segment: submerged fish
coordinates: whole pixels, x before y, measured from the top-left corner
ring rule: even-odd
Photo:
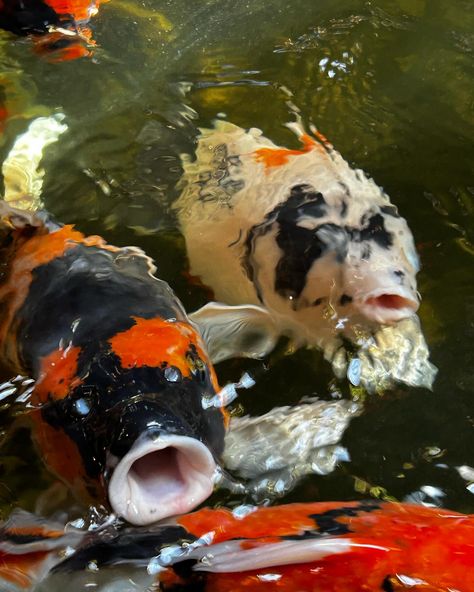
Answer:
[[[70,527],[65,530],[20,511],[15,512],[0,531],[0,575],[5,583],[1,590],[60,590],[67,584],[69,589],[82,570],[87,570],[87,586],[103,591],[142,590],[154,582],[162,590],[199,590],[216,592],[267,591],[335,592],[417,590],[428,592],[474,592],[474,580],[471,576],[474,563],[474,516],[435,508],[370,500],[357,502],[325,502],[293,504],[273,507],[238,506],[232,510],[207,508],[177,518],[174,522],[140,529],[124,528],[116,524],[87,533]],[[120,580],[112,567],[122,565],[128,567]]]
[[[88,25],[90,18],[97,14],[99,5],[102,0],[0,0],[0,28],[21,36],[32,35],[34,39],[36,51],[58,61],[67,60],[90,55],[90,46],[93,45],[92,33]]]
[[[212,493],[216,460],[222,453],[226,416],[222,408],[204,406],[202,401],[215,397],[219,387],[199,334],[189,321],[181,304],[167,283],[154,277],[154,264],[140,249],[132,247],[117,248],[96,236],[87,237],[69,225],[64,226],[10,209],[2,202],[3,256],[8,262],[0,292],[2,311],[0,322],[0,358],[12,368],[37,380],[30,399],[34,437],[45,463],[82,498],[103,501],[107,496],[114,511],[134,524],[146,523],[193,508]]]
[[[236,355],[261,357],[272,348],[280,334],[286,334],[298,345],[307,343],[321,348],[339,377],[347,372],[352,384],[361,384],[369,390],[381,389],[400,381],[413,385],[431,387],[436,370],[428,360],[428,350],[415,313],[419,305],[416,279],[419,263],[412,236],[407,224],[384,192],[360,170],[353,170],[325,139],[308,135],[296,124],[289,125],[303,144],[301,151],[278,147],[257,129],[245,130],[227,122],[218,121],[214,129],[201,130],[194,163],[185,156],[181,195],[175,205],[186,242],[191,273],[212,289],[218,303],[210,303],[191,316],[203,332],[214,362]],[[352,365],[341,347],[343,337],[351,340],[361,354]]]
[[[99,237],[86,237],[72,227],[54,223],[42,209],[41,193],[44,171],[39,167],[44,150],[67,130],[63,114],[33,120],[25,133],[18,137],[2,167],[6,201],[0,202],[0,242],[4,264],[0,293],[0,358],[12,368],[37,379],[29,402],[36,443],[47,465],[84,500],[98,502],[108,497],[114,511],[133,523],[146,523],[194,508],[209,495],[218,476],[216,461],[222,456],[234,474],[249,481],[250,492],[280,495],[292,487],[300,476],[311,472],[327,474],[346,453],[337,445],[351,418],[360,410],[350,401],[308,401],[297,408],[277,408],[260,418],[232,418],[229,439],[223,440],[228,415],[222,408],[236,396],[235,388],[247,388],[254,382],[248,378],[220,389],[200,337],[169,285],[153,276],[155,265],[140,249],[112,247]],[[221,484],[242,491],[244,485],[221,478]],[[300,428],[289,431],[289,424]]]

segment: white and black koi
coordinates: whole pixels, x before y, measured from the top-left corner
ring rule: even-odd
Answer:
[[[321,135],[310,136],[297,124],[288,125],[298,134],[304,148],[296,150],[279,147],[254,128],[247,131],[227,122],[218,121],[214,129],[201,129],[194,162],[184,156],[184,175],[180,184],[182,192],[175,206],[186,242],[191,274],[213,290],[217,303],[209,303],[191,317],[201,328],[214,362],[234,355],[261,356],[271,349],[279,335],[286,334],[298,345],[305,343],[322,348],[339,376],[347,371],[354,384],[360,383],[370,391],[390,386],[397,380],[410,384],[430,387],[435,374],[416,314],[419,304],[416,280],[419,263],[410,229],[386,194],[361,171],[352,169]],[[341,336],[351,340],[361,351],[361,367],[348,367],[349,359],[341,354]],[[385,331],[382,347],[375,342],[380,328],[394,332],[391,340]]]

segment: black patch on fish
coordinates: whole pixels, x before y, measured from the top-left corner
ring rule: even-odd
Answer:
[[[53,538],[57,537],[48,537],[47,534],[37,534],[17,533],[7,530],[0,531],[1,536],[1,540],[18,545],[27,545],[32,543],[44,541],[46,539]]]
[[[372,241],[382,248],[387,249],[392,246],[393,242],[392,234],[385,229],[385,222],[383,216],[380,214],[375,214],[370,217],[367,225],[360,232],[360,241]]]
[[[231,247],[235,245],[241,240],[242,234],[243,232],[241,228],[239,231],[239,234],[237,238],[227,245],[227,247]]]
[[[319,514],[312,514],[308,516],[314,520],[321,534],[340,535],[347,534],[352,532],[346,523],[345,524],[338,522],[338,518],[343,517],[353,517],[357,516],[362,512],[370,512],[380,508],[380,502],[370,501],[366,502],[362,502],[355,507],[348,506],[335,509]]]
[[[387,575],[381,584],[381,590],[384,592],[394,592],[394,589],[392,581],[392,576],[388,575]]]
[[[339,304],[342,306],[346,305],[352,302],[353,300],[353,298],[351,296],[344,294],[340,297]]]
[[[290,191],[290,195],[286,203],[286,207],[290,209],[293,215],[289,216],[296,222],[298,217],[305,216],[315,218],[323,217],[327,212],[327,204],[322,194],[309,185],[305,184],[300,184],[292,187]],[[286,208],[284,211],[286,214]]]
[[[26,300],[17,314],[19,321],[18,338],[25,367],[35,373],[38,369],[33,367],[35,362],[58,348],[60,339],[66,344],[80,346],[105,340],[131,327],[134,323],[133,317],[149,319],[154,317],[184,319],[184,312],[167,283],[151,276],[147,258],[125,249],[115,252],[79,244],[48,263],[33,269],[33,278]]]
[[[338,181],[338,185],[340,186],[344,193],[346,197],[351,198],[351,195],[348,187],[347,184],[341,181]]]
[[[86,569],[92,561],[98,568],[123,563],[133,563],[146,564],[153,557],[158,555],[163,546],[178,544],[185,542],[190,543],[196,540],[196,537],[189,533],[182,526],[165,526],[153,531],[147,531],[143,529],[135,529],[127,528],[116,534],[107,529],[87,537],[87,543],[73,554],[52,569],[53,572],[68,572]]]
[[[284,253],[278,262],[275,272],[275,282],[274,286],[277,293],[286,298],[291,297],[297,299],[301,294],[306,284],[307,274],[315,260],[319,259],[322,255],[324,251],[324,244],[318,238],[314,231],[282,222],[276,240],[277,244]]]
[[[347,213],[348,206],[346,201],[344,199],[341,204],[341,208],[340,215],[342,218],[345,218]]]
[[[405,276],[405,273],[401,270],[397,270],[393,272],[395,276],[399,278],[402,281]]]
[[[44,34],[48,32],[50,26],[57,26],[61,23],[59,17],[53,9],[41,0],[10,0],[3,2],[0,11],[0,28],[11,32],[20,36],[25,36],[29,34]]]
[[[212,169],[199,173],[199,179],[196,183],[200,188],[198,192],[198,199],[204,203],[211,202],[219,202],[220,207],[224,205],[231,209],[232,207],[232,196],[236,193],[244,188],[245,184],[243,180],[232,178],[229,168],[241,165],[241,161],[238,155],[228,155],[228,146],[225,144],[219,144],[213,150],[213,156],[211,160]]]
[[[43,47],[49,51],[55,51],[67,48],[77,43],[77,38],[73,38],[64,36],[50,42],[43,46]]]
[[[380,207],[380,211],[385,214],[393,217],[398,218],[400,217],[398,210],[396,206],[392,204]]]
[[[310,540],[323,537],[322,536],[321,532],[314,530],[305,530],[301,533],[292,535],[283,535],[279,537],[283,540],[293,540],[297,541],[306,540]]]
[[[371,253],[372,252],[370,244],[366,243],[362,246],[361,257],[361,259],[365,261],[367,261],[370,259]]]
[[[284,297],[298,297],[304,287],[306,280],[306,274],[314,260],[322,254],[321,247],[312,237],[316,231],[298,226],[298,222],[302,217],[317,218],[323,217],[327,211],[327,205],[323,195],[307,184],[300,184],[292,187],[288,199],[266,215],[263,222],[251,228],[245,241],[245,247],[242,264],[250,281],[254,283],[259,299],[263,303],[263,296],[258,282],[256,265],[253,259],[257,240],[271,231],[274,225],[278,225],[277,243],[284,253],[277,266],[275,288]],[[292,277],[283,278],[289,272]],[[295,263],[298,268],[293,270]],[[303,255],[304,261],[300,260]]]
[[[291,224],[287,224],[284,220],[280,220],[280,227],[276,241],[283,253],[276,267],[275,274],[275,291],[284,297],[291,296],[296,299],[300,296],[305,287],[308,273],[315,261],[323,256],[327,251],[331,251],[335,254],[337,262],[342,263],[347,255],[348,239],[345,229],[331,223],[323,224],[312,230],[307,229]]]
[[[171,588],[167,586],[164,590],[169,590],[173,592],[183,592],[187,591],[198,592],[204,592],[206,589],[206,580],[209,574],[193,571],[193,567],[196,565],[197,561],[193,559],[186,559],[175,564],[172,566],[174,573],[187,583],[183,584],[173,585]]]

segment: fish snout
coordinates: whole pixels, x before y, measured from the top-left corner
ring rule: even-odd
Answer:
[[[394,323],[411,316],[416,312],[419,306],[419,300],[417,294],[405,288],[397,286],[388,286],[365,294],[359,295],[354,299],[354,303],[357,309],[367,318],[378,323],[387,324]]]
[[[114,419],[113,433],[107,455],[107,468],[109,472],[108,496],[113,511],[131,523],[137,525],[146,525],[164,518],[192,510],[212,493],[216,462],[208,447],[193,436],[191,428],[182,420],[159,403],[151,400],[141,400],[123,408],[118,422]]]

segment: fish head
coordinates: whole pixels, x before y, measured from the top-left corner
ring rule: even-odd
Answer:
[[[392,324],[414,315],[419,307],[419,295],[417,290],[416,275],[419,270],[419,262],[411,232],[405,220],[399,216],[395,206],[388,204],[374,207],[364,214],[361,218],[359,227],[353,227],[351,231],[352,239],[349,244],[343,275],[344,292],[353,304],[354,309],[366,319],[381,324]]]
[[[333,318],[345,318],[370,325],[392,323],[413,315],[420,304],[416,286],[416,276],[419,266],[412,235],[405,220],[399,216],[397,210],[377,188],[378,200],[347,196],[348,190],[343,185],[324,194],[309,184],[301,183],[291,187],[289,198],[267,215],[263,223],[253,227],[247,240],[251,275],[261,300],[266,306],[303,323],[314,326],[314,319],[322,321],[330,308]]]
[[[223,409],[205,406],[206,399],[215,397],[218,387],[214,372],[195,329],[185,321],[154,319],[135,319],[134,326],[117,334],[97,350],[88,352],[87,347],[78,352],[73,373],[63,367],[67,379],[60,382],[59,374],[53,379],[38,381],[42,397],[52,398],[51,385],[65,385],[65,396],[46,402],[41,409],[42,427],[37,432],[43,439],[39,444],[48,465],[68,483],[96,481],[103,488],[114,512],[134,524],[147,524],[172,515],[188,511],[206,499],[212,491],[216,463],[223,449],[226,419]],[[55,364],[56,372],[61,365]]]

